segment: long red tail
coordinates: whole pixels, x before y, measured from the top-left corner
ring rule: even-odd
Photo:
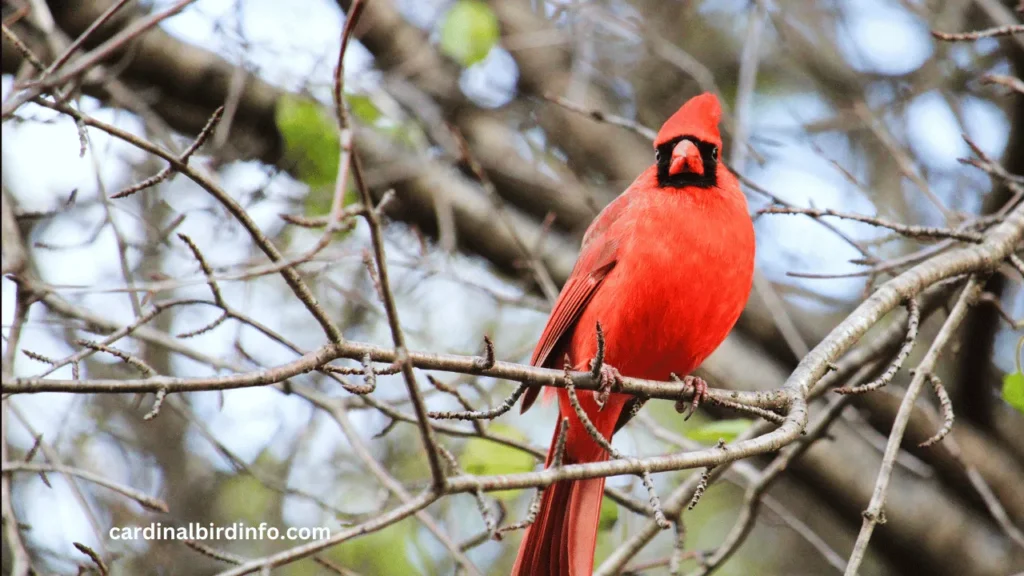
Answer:
[[[584,480],[555,482],[544,491],[540,509],[533,524],[526,529],[512,573],[513,576],[589,576],[593,571],[595,548],[605,481],[604,477]],[[608,455],[589,435],[570,407],[564,390],[559,390],[559,402],[562,415],[570,417],[563,462],[567,464],[599,461],[607,459]],[[598,411],[590,393],[580,393],[580,401],[593,422],[605,438],[610,438],[624,403],[614,394],[603,410]],[[550,466],[557,440],[558,430],[556,426],[548,456]]]

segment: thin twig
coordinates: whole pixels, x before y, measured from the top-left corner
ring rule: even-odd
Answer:
[[[829,216],[856,221],[890,229],[908,237],[917,238],[950,238],[967,242],[980,242],[984,239],[981,233],[938,227],[931,227],[902,224],[864,215],[836,211],[831,209],[822,209],[772,206],[757,211],[760,214],[799,214],[811,216],[817,218]]]
[[[195,540],[184,540],[183,544],[205,556],[231,564],[237,565],[246,561],[242,557],[226,551],[216,549]]]
[[[950,436],[944,443],[953,458],[964,470],[972,486],[981,498],[989,512],[1006,535],[1020,547],[1024,549],[1024,532],[1017,527],[983,476],[976,467],[968,462],[963,456],[962,450],[956,440],[955,436]]]
[[[749,414],[763,419],[770,422],[781,425],[785,421],[785,417],[772,411],[754,406],[750,406],[728,400],[716,398],[709,398],[709,402],[715,405],[732,410]]]
[[[634,121],[598,110],[584,107],[574,103],[567,99],[553,94],[544,94],[544,99],[574,112],[587,116],[596,121],[624,128],[633,132],[650,141],[654,141],[657,136],[657,132],[650,128],[642,125]]]
[[[909,385],[892,426],[879,473],[868,508],[864,512],[862,526],[847,566],[846,576],[856,576],[859,569],[875,526],[884,521],[883,508],[894,464],[917,397],[927,377],[933,368],[941,351],[967,313],[969,305],[981,290],[981,284],[975,276],[971,278],[917,368],[916,372]]]
[[[223,308],[226,306],[218,285],[214,278],[213,271],[198,247],[189,236],[180,233],[176,235],[189,247],[198,262],[206,278],[215,302],[219,306]]]
[[[109,574],[109,570],[107,566],[100,556],[93,549],[86,545],[78,542],[72,542],[73,546],[81,552],[90,558],[90,559],[96,567],[100,575],[101,576],[106,576]]]
[[[1024,94],[1024,81],[1016,77],[1002,74],[986,74],[981,77],[982,84],[996,84],[1004,86],[1020,94]]]
[[[178,161],[183,164],[187,164],[192,155],[203,145],[210,136],[223,115],[224,107],[220,106],[215,110],[197,136],[184,152],[178,157]],[[168,165],[155,175],[128,187],[110,196],[110,199],[118,199],[130,196],[138,192],[154,186],[168,179],[175,173],[174,165]]]
[[[528,528],[535,522],[536,518],[539,513],[545,488],[541,487],[536,492],[529,505],[527,516],[520,522],[499,528],[497,532],[499,535],[511,531]],[[557,469],[562,465],[565,449],[569,424],[568,418],[563,417],[559,422],[559,431],[556,437],[555,445],[551,457],[551,461],[550,468]]]
[[[570,365],[569,357],[566,356],[564,365],[566,366],[566,390],[570,402],[579,420],[593,440],[611,457],[617,459],[628,459],[622,453],[618,452],[596,427],[593,423],[580,403],[570,377],[568,369]],[[648,492],[650,505],[654,515],[655,522],[663,529],[667,529],[671,527],[662,509],[661,504],[648,469],[641,467],[640,474],[644,485]]]
[[[911,298],[905,304],[908,313],[907,324],[907,330],[904,342],[893,361],[883,374],[870,383],[853,387],[842,387],[834,390],[839,394],[859,394],[876,390],[888,384],[899,370],[910,353],[913,349],[918,332],[921,313],[919,305],[915,299]]]
[[[159,415],[161,409],[167,394],[166,389],[159,389],[156,394],[153,405],[150,411],[143,416],[143,420],[149,421]]]
[[[88,53],[83,55],[67,70],[59,74],[52,74],[28,86],[25,93],[5,104],[2,115],[5,119],[25,102],[32,100],[50,88],[61,85],[93,69],[101,62],[139,36],[156,26],[164,20],[182,11],[196,0],[180,0],[166,9],[135,20]]]
[[[119,0],[112,4],[97,18],[72,42],[65,48],[64,52],[57,57],[42,73],[41,79],[45,79],[49,75],[62,66],[87,39],[130,0]]]
[[[1024,318],[1016,321],[1003,306],[999,297],[989,292],[984,292],[978,296],[978,303],[986,303],[994,307],[1000,317],[1009,324],[1013,330],[1021,330],[1024,326]]]
[[[662,508],[661,501],[657,493],[653,480],[649,471],[644,468],[641,473],[642,482],[648,493],[649,498],[648,502],[653,513],[655,523],[665,531],[673,526],[667,519]]]
[[[1024,279],[1024,259],[1022,259],[1014,253],[1010,253],[1007,258],[1008,261],[1017,272],[1018,272],[1022,279]]]
[[[599,431],[588,416],[580,403],[575,391],[575,387],[568,376],[565,387],[570,402],[579,420],[593,440],[611,457],[618,459],[624,458]],[[566,365],[569,365],[567,357]]]
[[[480,358],[477,364],[480,370],[487,370],[494,367],[496,360],[494,343],[488,335],[484,335],[484,346],[485,344],[484,356]]]
[[[154,393],[162,387],[170,393],[236,389],[274,384],[316,369],[328,370],[326,363],[341,358],[360,361],[368,354],[373,362],[387,363],[390,368],[374,370],[379,374],[390,373],[393,366],[399,365],[398,356],[393,348],[346,340],[343,344],[323,346],[302,355],[294,361],[259,371],[245,371],[223,376],[184,378],[158,376],[142,379],[91,379],[83,381],[36,377],[3,379],[0,389],[4,394],[53,392],[92,393]],[[435,370],[505,379],[523,383],[527,387],[565,387],[564,371],[499,361],[491,369],[479,369],[479,357],[417,352],[409,352],[408,356],[414,367],[425,370]],[[724,389],[709,389],[706,397],[714,401],[721,399],[762,408],[786,410],[791,400],[781,390],[761,391],[735,391]],[[615,392],[642,397],[679,400],[681,395],[678,382],[660,382],[624,377],[614,387]],[[445,412],[431,413],[434,418],[471,419],[490,419],[504,414],[525,390],[517,391],[498,408],[477,413]],[[572,384],[579,389],[596,390],[601,387],[588,372],[571,373]],[[272,338],[275,333],[250,319],[251,325]],[[136,322],[130,331],[137,336],[143,327]],[[343,372],[349,369],[337,367],[330,369]],[[123,336],[126,328],[113,335]]]
[[[378,531],[404,519],[425,508],[437,500],[438,496],[429,491],[426,491],[391,510],[356,526],[337,532],[328,538],[312,542],[284,550],[265,557],[248,561],[232,569],[221,572],[218,576],[241,576],[267,568],[284,565],[365,534]]]
[[[491,540],[502,540],[503,536],[500,528],[492,532],[486,529],[466,539],[459,544],[459,548],[462,552],[466,552],[483,544]],[[494,500],[498,510],[498,514],[495,521],[498,526],[502,525],[508,515],[507,508],[501,500]]]
[[[170,510],[166,503],[161,499],[149,496],[133,488],[121,485],[92,472],[82,469],[56,464],[48,464],[21,462],[3,462],[2,467],[2,473],[7,474],[14,472],[50,472],[71,475],[104,487],[121,494],[137,502],[145,508],[154,511],[166,513]]]
[[[148,377],[152,378],[156,376],[157,372],[142,359],[122,350],[109,346],[83,339],[75,340],[76,344],[89,348],[95,351],[108,353],[120,359],[124,362],[134,367]]]
[[[195,182],[209,193],[228,210],[231,215],[241,223],[255,243],[273,262],[278,263],[283,260],[282,254],[273,243],[262,231],[237,201],[202,170],[180,162],[175,155],[129,132],[86,115],[68,106],[49,102],[44,99],[37,98],[33,101],[41,106],[67,114],[76,120],[101,130],[142,150],[155,155],[171,163],[176,170]],[[331,342],[340,343],[343,339],[342,333],[330,316],[317,301],[301,276],[294,270],[292,263],[285,263],[279,271],[293,292],[319,324]]]
[[[839,416],[850,401],[851,397],[841,397],[833,400],[808,428],[806,435],[797,442],[786,447],[747,487],[738,517],[733,527],[712,555],[703,562],[690,576],[705,576],[715,571],[741,546],[752,528],[764,495],[773,482],[787,469],[794,460],[804,454],[811,445],[825,435],[828,429]]]
[[[402,366],[402,373],[417,419],[431,474],[433,490],[439,493],[444,490],[446,480],[434,431],[431,425],[424,400],[416,382],[411,358],[407,350],[387,267],[381,223],[370,192],[363,177],[358,156],[353,155],[350,162],[355,182],[365,210],[363,216],[369,227],[376,269],[380,283],[380,289],[395,350],[395,361]],[[351,132],[343,100],[344,54],[349,40],[363,9],[363,0],[355,0],[347,15],[342,33],[340,50],[334,75],[334,91],[337,119],[343,138],[346,134],[351,138]],[[340,194],[336,194],[332,214],[340,213],[340,206],[337,201]],[[343,178],[339,172],[339,182]],[[340,182],[336,188],[342,188]],[[351,139],[348,144],[351,149]]]
[[[687,510],[693,510],[699,502],[709,484],[711,472],[713,471],[714,467],[708,467],[703,470],[700,475],[700,479],[695,489],[691,500],[687,507]],[[721,448],[722,443],[718,444]]]
[[[681,517],[675,524],[675,530],[676,534],[673,544],[673,550],[668,563],[670,576],[677,576],[681,568],[682,561],[686,558],[687,554],[685,550],[685,543],[686,531],[685,526]]]
[[[943,215],[947,222],[954,216],[930,187],[927,182],[921,175],[909,154],[897,141],[887,126],[878,119],[864,102],[856,102],[853,107],[854,114],[861,119],[875,135],[884,147],[890,152],[900,171],[905,177],[912,181],[925,196]]]
[[[467,412],[475,412],[474,407],[457,388],[451,386],[428,374],[427,378],[433,387],[442,392],[450,395],[454,397]],[[483,435],[485,431],[481,419],[471,419],[473,425],[477,432]],[[434,413],[428,411],[428,415],[432,418],[435,418]]]
[[[483,491],[478,489],[472,492],[477,505],[478,510],[484,522],[486,530],[492,539],[501,539],[497,532],[497,523],[489,507],[484,495]],[[442,445],[438,443],[438,448],[441,454],[448,463],[453,473],[458,474],[462,474],[462,470],[453,454]]]
[[[44,70],[46,66],[34,52],[4,23],[2,29],[3,36],[8,39],[19,53],[33,66],[40,70]]]
[[[21,529],[15,513],[11,478],[6,474],[1,474],[0,479],[0,513],[0,520],[3,524],[4,538],[10,548],[11,576],[27,576],[33,572],[31,559],[21,534]],[[9,400],[0,400],[0,457],[0,461],[7,462],[9,458],[8,435],[8,423],[10,419],[7,414]],[[9,365],[5,362],[4,367],[5,371]]]
[[[459,130],[454,126],[450,126],[450,131],[458,146],[462,161],[468,166],[494,207],[500,220],[507,230],[510,236],[532,273],[535,281],[549,302],[554,303],[558,295],[558,291],[549,271],[541,258],[537,256],[538,252],[531,251],[508,216],[505,205],[495,186],[479,162],[472,153],[468,143]]]
[[[376,460],[349,416],[346,403],[324,403],[320,397],[309,396],[315,405],[326,410],[338,424],[356,455],[375,478],[390,492],[406,505],[416,500],[405,488],[381,463]],[[458,546],[435,519],[426,510],[416,509],[411,512],[448,551],[461,567],[474,576],[482,576],[482,574],[472,561],[461,552]],[[432,492],[427,492],[437,498]]]
[[[948,435],[952,430],[954,422],[954,414],[950,398],[938,376],[932,372],[928,372],[926,378],[932,386],[935,393],[939,401],[942,416],[943,420],[943,424],[936,434],[927,440],[919,444],[919,447],[926,448],[940,441]]]
[[[947,33],[934,30],[931,31],[932,36],[940,40],[952,42],[973,41],[984,38],[1007,36],[1024,33],[1024,25],[1017,24],[1013,25],[995,27],[983,30],[959,33]]]

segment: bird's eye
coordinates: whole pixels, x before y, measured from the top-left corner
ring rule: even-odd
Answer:
[[[661,160],[661,153],[659,149],[655,149],[655,161],[660,164]]]
[[[719,157],[719,150],[717,146],[713,146],[715,147],[712,147],[712,158],[717,161]]]

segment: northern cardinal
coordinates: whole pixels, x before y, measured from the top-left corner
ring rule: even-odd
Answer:
[[[534,365],[561,369],[566,359],[575,370],[589,370],[598,348],[596,332],[599,322],[606,342],[600,377],[606,400],[601,406],[598,392],[578,391],[579,403],[602,436],[609,439],[633,414],[632,396],[606,392],[620,375],[666,381],[672,373],[689,374],[723,341],[739,317],[751,290],[755,245],[752,222],[735,176],[719,160],[721,139],[718,128],[721,110],[717,97],[706,93],[690,99],[662,126],[655,141],[655,164],[643,171],[629,188],[599,214],[584,236],[580,257],[558,298],[530,362]],[[546,488],[535,522],[525,531],[512,575],[591,575],[605,478],[575,481],[559,481]],[[565,464],[601,461],[609,457],[577,418],[566,389],[558,389],[560,419],[569,418],[563,458]],[[526,392],[521,411],[527,410],[537,398],[537,388]],[[551,464],[559,429],[557,425],[546,463]],[[685,382],[706,390],[706,383],[692,378]]]

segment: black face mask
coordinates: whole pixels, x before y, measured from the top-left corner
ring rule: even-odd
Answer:
[[[718,146],[701,141],[691,137],[680,136],[664,143],[656,148],[657,178],[660,187],[678,187],[692,186],[703,188],[708,188],[717,185]],[[672,152],[676,145],[683,140],[689,140],[696,145],[701,155],[704,173],[700,175],[686,172],[674,175],[669,173]]]

